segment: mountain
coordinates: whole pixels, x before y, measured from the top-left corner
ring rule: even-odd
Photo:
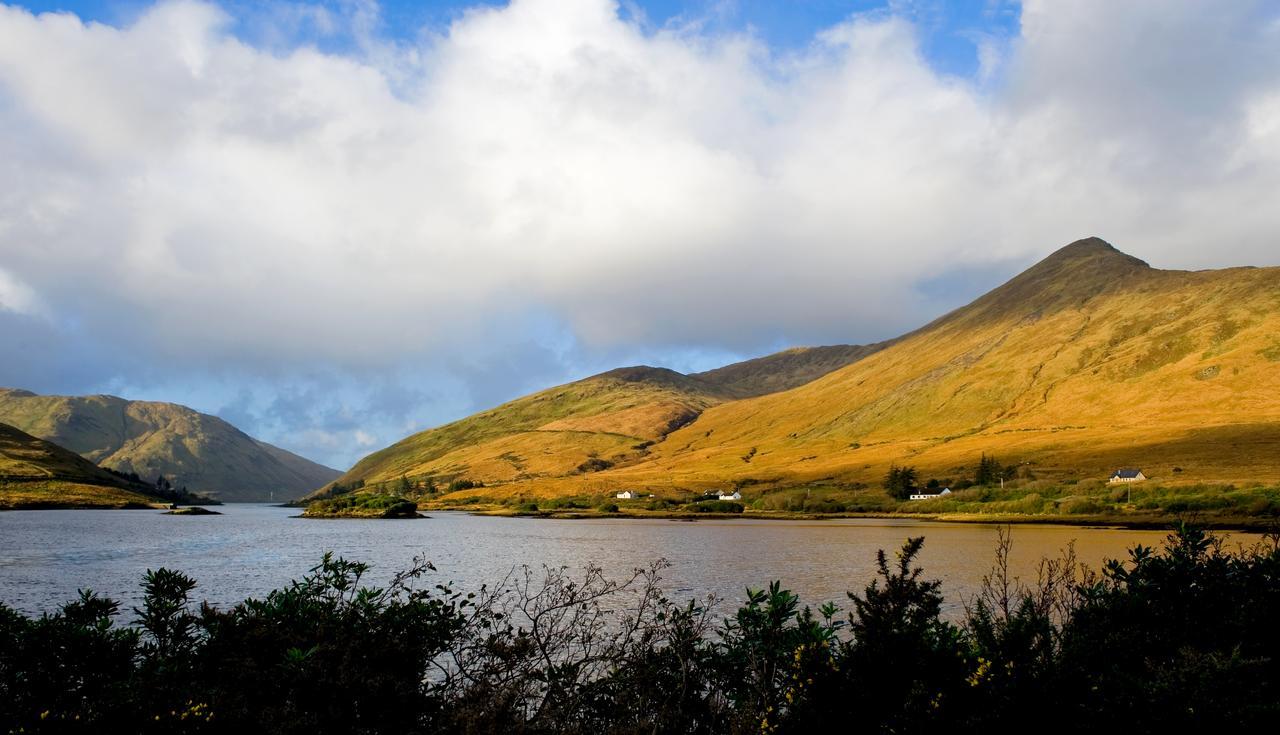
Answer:
[[[675,430],[696,420],[708,408],[729,401],[801,384],[875,352],[879,346],[834,346],[795,349],[689,376],[668,369],[642,366],[621,368],[522,398],[447,425],[421,432],[361,460],[337,482],[344,487],[428,476],[442,480],[463,479],[491,484],[564,477],[590,478],[603,471],[642,462],[653,445]]]
[[[1280,268],[1235,268],[1197,272],[1158,270],[1094,237],[1072,243],[971,303],[897,339],[875,345],[794,350],[690,376],[656,368],[627,368],[535,394],[446,426],[418,434],[362,460],[341,482],[385,483],[403,476],[483,480],[487,487],[459,493],[501,498],[597,495],[618,488],[710,488],[736,484],[759,489],[818,486],[875,487],[892,464],[916,466],[922,480],[970,477],[984,452],[1035,477],[1067,483],[1105,477],[1118,466],[1136,466],[1160,481],[1250,484],[1280,480]]]
[[[1247,483],[1280,481],[1280,277],[1280,268],[1240,268],[1195,272],[1157,270],[1095,238],[1073,242],[995,290],[857,362],[790,391],[717,405],[652,449],[646,463],[608,477],[612,483],[704,485],[737,480],[779,486],[826,482],[877,483],[892,463],[916,465],[923,477],[955,478],[970,474],[984,451],[1042,477],[1068,480],[1102,477],[1119,466],[1139,466],[1158,479]]]
[[[294,499],[334,479],[341,473],[252,438],[221,419],[176,404],[127,400],[112,396],[44,396],[21,390],[0,389],[0,421],[66,448],[99,465],[125,473],[136,473],[149,482],[162,475],[174,485],[230,502],[240,502]]]
[[[55,507],[144,507],[159,501],[147,493],[147,487],[115,475],[72,452],[23,432],[7,424],[0,423],[0,509]]]

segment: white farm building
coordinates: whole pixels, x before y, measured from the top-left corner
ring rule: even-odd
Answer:
[[[1122,468],[1115,471],[1109,479],[1110,484],[1135,482],[1144,481],[1148,479],[1140,469],[1132,468]]]

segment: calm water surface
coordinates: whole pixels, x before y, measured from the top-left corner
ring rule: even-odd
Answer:
[[[0,601],[26,613],[41,612],[72,598],[84,587],[136,605],[143,571],[167,565],[198,579],[197,597],[222,606],[264,593],[304,574],[327,551],[373,565],[373,582],[381,582],[422,554],[440,570],[428,582],[453,581],[466,590],[499,580],[516,564],[582,567],[593,562],[616,576],[662,557],[672,564],[662,575],[673,599],[713,595],[732,602],[742,599],[745,588],[780,578],[807,602],[846,601],[845,590],[861,590],[873,577],[876,550],[898,548],[908,536],[926,536],[921,562],[928,576],[942,580],[952,614],[972,595],[992,563],[997,526],[870,519],[815,521],[562,520],[484,517],[433,511],[431,519],[412,521],[298,519],[298,510],[261,505],[230,505],[219,508],[221,516],[174,517],[154,511],[29,511],[0,513]],[[1136,544],[1159,545],[1165,532],[1040,526],[1013,526],[1013,567],[1031,580],[1037,560],[1056,554],[1074,540],[1079,559],[1096,565]],[[1230,544],[1253,542],[1255,534],[1230,534]]]

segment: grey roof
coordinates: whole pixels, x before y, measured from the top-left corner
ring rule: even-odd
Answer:
[[[1136,468],[1123,468],[1116,470],[1112,477],[1129,478],[1136,478],[1141,472],[1141,470]]]

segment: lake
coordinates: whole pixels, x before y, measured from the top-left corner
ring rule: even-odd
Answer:
[[[422,554],[439,569],[427,582],[453,581],[464,590],[500,580],[517,564],[581,567],[594,562],[615,576],[663,557],[672,564],[663,574],[670,597],[680,600],[712,594],[729,602],[743,599],[745,586],[760,587],[777,578],[811,604],[834,600],[848,608],[845,590],[861,590],[874,576],[877,549],[897,550],[908,536],[926,536],[921,562],[927,577],[942,579],[950,616],[958,614],[964,599],[972,597],[993,561],[998,526],[875,519],[846,519],[817,521],[721,520],[684,521],[617,519],[563,520],[474,516],[455,512],[434,512],[425,520],[299,519],[298,510],[264,505],[226,505],[219,516],[167,516],[155,511],[29,511],[0,513],[0,601],[28,614],[43,611],[71,599],[84,587],[124,601],[126,610],[138,601],[143,571],[165,566],[186,572],[199,582],[195,597],[221,606],[264,593],[306,573],[326,551],[373,565],[370,580],[380,583]],[[1095,566],[1137,544],[1159,546],[1166,532],[1073,527],[1013,525],[1012,568],[1030,580],[1040,557],[1056,554],[1074,540],[1078,558]],[[1230,533],[1229,544],[1252,543],[1256,534]]]

